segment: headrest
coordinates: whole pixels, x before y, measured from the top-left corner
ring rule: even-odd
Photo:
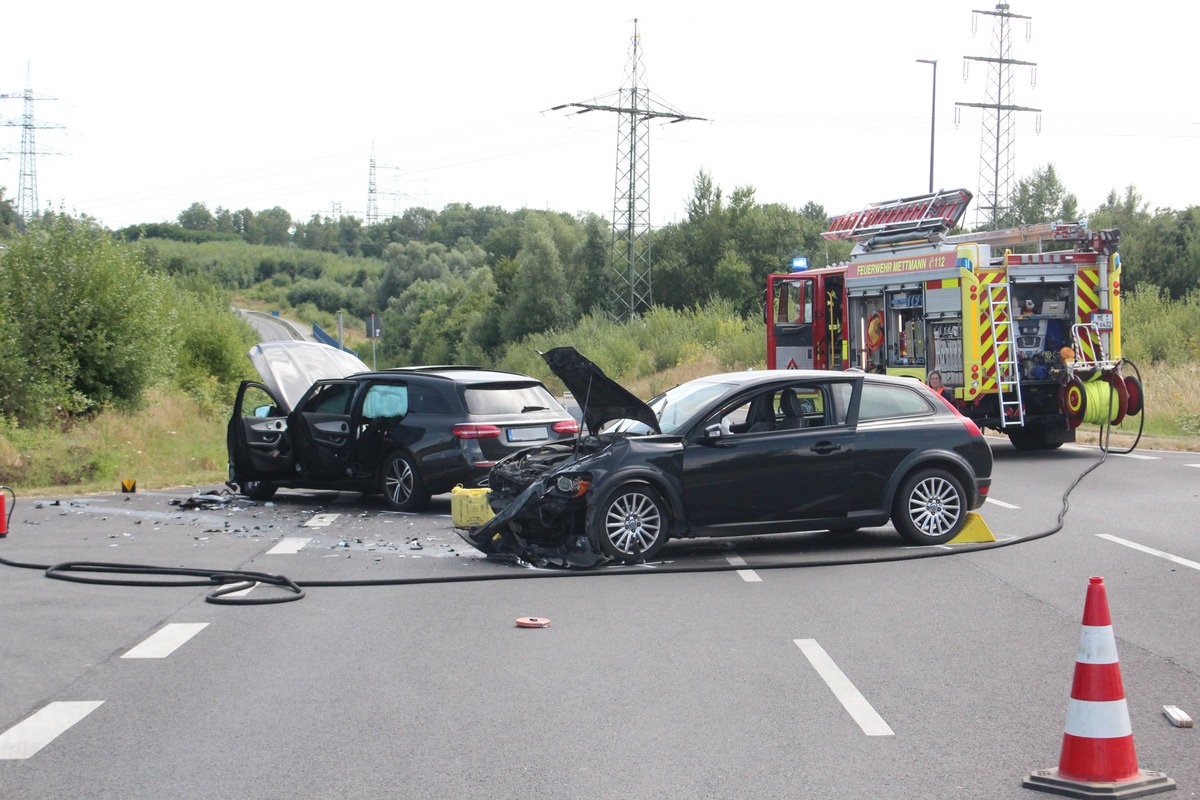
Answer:
[[[781,396],[780,403],[781,409],[784,415],[794,417],[802,417],[804,414],[804,410],[796,393],[793,389],[789,388],[784,390]]]

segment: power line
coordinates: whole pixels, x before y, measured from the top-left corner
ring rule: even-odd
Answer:
[[[41,152],[37,150],[35,142],[35,130],[42,129],[62,128],[60,124],[35,122],[35,101],[44,100],[54,100],[58,98],[36,95],[32,92],[31,75],[31,67],[27,63],[27,74],[25,88],[22,94],[0,94],[0,99],[21,99],[23,103],[23,112],[20,121],[6,120],[1,124],[10,127],[20,127],[22,131],[19,180],[18,203],[17,207],[20,217],[24,220],[30,219],[39,213],[37,186],[36,156]]]
[[[664,120],[670,123],[703,119],[684,114],[651,94],[640,82],[644,67],[636,18],[628,62],[628,87],[604,98],[555,106],[552,110],[574,108],[574,115],[598,111],[620,114],[611,252],[611,268],[617,275],[617,288],[613,312],[618,319],[628,319],[649,308],[652,302],[651,259],[651,227],[649,215],[649,123],[654,120]]]
[[[1014,168],[1014,114],[1018,112],[1033,112],[1038,114],[1039,128],[1041,109],[1013,105],[1012,66],[1029,66],[1032,71],[1032,78],[1036,78],[1036,63],[1011,59],[1012,37],[1010,31],[1010,20],[1026,20],[1026,37],[1028,41],[1031,17],[1011,13],[1008,3],[999,2],[994,11],[975,10],[974,14],[995,17],[993,36],[993,55],[989,57],[964,56],[964,78],[972,60],[988,64],[987,100],[981,103],[956,102],[956,122],[962,107],[978,108],[984,110],[982,132],[980,168],[976,207],[977,225],[995,230],[1011,207],[1010,200]]]

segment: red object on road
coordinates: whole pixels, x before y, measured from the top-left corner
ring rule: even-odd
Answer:
[[[1103,578],[1091,576],[1086,597],[1082,629],[1058,769],[1033,772],[1022,781],[1024,787],[1079,798],[1099,797],[1128,798],[1176,789],[1175,782],[1162,773],[1139,770]]]

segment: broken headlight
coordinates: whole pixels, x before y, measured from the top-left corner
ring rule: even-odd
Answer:
[[[553,487],[556,493],[570,497],[579,497],[587,492],[591,485],[590,475],[564,475],[557,476],[554,480]]]

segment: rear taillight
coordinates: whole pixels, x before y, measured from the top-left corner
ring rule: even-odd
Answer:
[[[972,437],[983,438],[983,433],[974,421],[960,412],[950,399],[941,394],[935,394],[959,419]]]
[[[552,429],[557,433],[567,435],[577,435],[580,429],[578,423],[573,419],[554,423]]]
[[[456,424],[452,429],[452,435],[460,439],[480,439],[497,438],[501,436],[501,429],[497,426],[466,423]]]

